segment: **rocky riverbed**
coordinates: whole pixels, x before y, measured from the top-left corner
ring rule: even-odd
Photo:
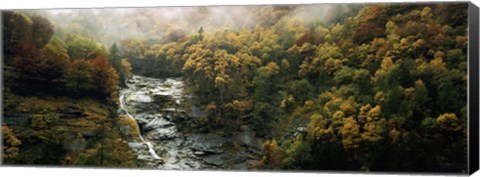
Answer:
[[[120,98],[121,102],[120,113],[125,114],[136,121],[139,127],[140,133],[139,140],[133,140],[128,144],[136,154],[143,167],[147,168],[170,169],[221,169],[246,170],[249,163],[253,163],[257,162],[261,152],[261,147],[264,140],[256,137],[254,133],[250,131],[238,132],[233,136],[227,137],[223,137],[218,134],[213,132],[207,133],[190,133],[179,131],[178,123],[189,119],[193,119],[202,114],[188,99],[192,99],[192,95],[184,93],[184,83],[181,78],[169,78],[161,79],[138,76],[134,76],[126,82],[128,87],[121,90]]]

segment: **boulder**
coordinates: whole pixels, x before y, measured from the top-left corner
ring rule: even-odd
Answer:
[[[172,139],[178,136],[177,134],[176,127],[172,126],[171,127],[161,128],[154,129],[150,131],[147,132],[149,133],[146,133],[145,137],[149,139],[157,140],[161,141],[162,140]]]
[[[207,134],[197,134],[192,136],[191,139],[192,140],[194,145],[193,148],[196,151],[201,151],[207,153],[222,153],[223,151],[221,148],[224,144],[226,142],[225,138],[222,137],[218,135],[211,133]]]
[[[211,154],[213,155],[209,155],[202,158],[203,160],[206,164],[215,166],[220,167],[224,165],[226,160],[228,159],[228,156],[224,154]]]
[[[157,117],[152,120],[148,121],[149,122],[142,126],[144,131],[148,131],[159,128],[164,128],[173,126],[175,125],[171,122],[165,119],[160,117]]]

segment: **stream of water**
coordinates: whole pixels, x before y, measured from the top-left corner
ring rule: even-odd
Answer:
[[[257,160],[251,157],[255,157],[260,151],[263,140],[256,138],[252,132],[242,132],[233,137],[223,137],[215,133],[187,133],[179,131],[175,122],[180,122],[194,118],[203,115],[197,108],[186,100],[192,99],[192,95],[184,93],[184,81],[180,78],[166,78],[162,79],[145,77],[135,75],[125,83],[127,87],[120,90],[120,112],[125,114],[128,118],[136,121],[139,132],[139,140],[131,140],[128,145],[135,153],[143,168],[173,169],[247,169],[247,163]],[[234,145],[238,148],[233,149]]]
[[[147,145],[148,149],[148,151],[153,158],[159,160],[161,159],[156,153],[153,148],[153,146],[151,142],[146,142],[141,133],[142,132],[138,132],[139,138],[143,143]],[[136,121],[133,117],[128,111],[126,108],[124,101],[124,98],[125,94],[123,91],[120,95],[120,109],[126,114],[129,119],[134,119],[132,120]],[[138,124],[136,124],[136,129],[140,131]]]

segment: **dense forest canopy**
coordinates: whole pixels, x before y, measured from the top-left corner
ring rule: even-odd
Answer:
[[[221,132],[228,136],[244,129],[252,129],[258,137],[266,138],[258,162],[249,165],[250,169],[340,170],[441,172],[467,172],[467,3],[440,3],[435,4],[341,4],[285,6],[243,6],[93,9],[3,11],[4,113],[4,162],[15,164],[38,164],[135,166],[135,160],[125,141],[131,136],[121,132],[119,127],[133,124],[117,113],[119,89],[133,74],[160,78],[178,76],[184,77],[196,104],[204,114],[187,126],[201,132]]]

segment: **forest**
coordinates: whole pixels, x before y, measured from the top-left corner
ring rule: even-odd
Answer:
[[[179,166],[180,169],[202,169],[371,171],[467,173],[467,47],[468,43],[467,16],[467,3],[355,4],[185,7],[28,10],[2,11],[3,74],[2,131],[3,135],[2,162],[8,165],[45,165],[142,168],[154,166],[166,170],[173,155],[169,141],[192,138],[193,146],[178,151],[187,154],[184,159],[201,159],[198,166]],[[151,107],[142,106],[139,94],[141,90],[148,87],[137,83],[140,77],[150,83],[169,78],[182,78],[182,102],[171,103],[159,96],[155,97]],[[186,114],[176,110],[168,120],[175,125],[178,137],[160,139],[158,135],[146,132],[157,127],[142,119],[141,108],[144,113],[166,111],[157,107],[166,105],[185,109]],[[205,133],[226,141],[217,150],[196,148],[195,144]],[[147,164],[131,142],[143,142],[151,155]],[[251,142],[234,138],[245,134],[262,143],[255,149]],[[128,93],[137,93],[138,103],[129,107]],[[229,162],[236,153],[244,167],[239,169],[238,162]],[[157,154],[163,160],[152,166]]]

